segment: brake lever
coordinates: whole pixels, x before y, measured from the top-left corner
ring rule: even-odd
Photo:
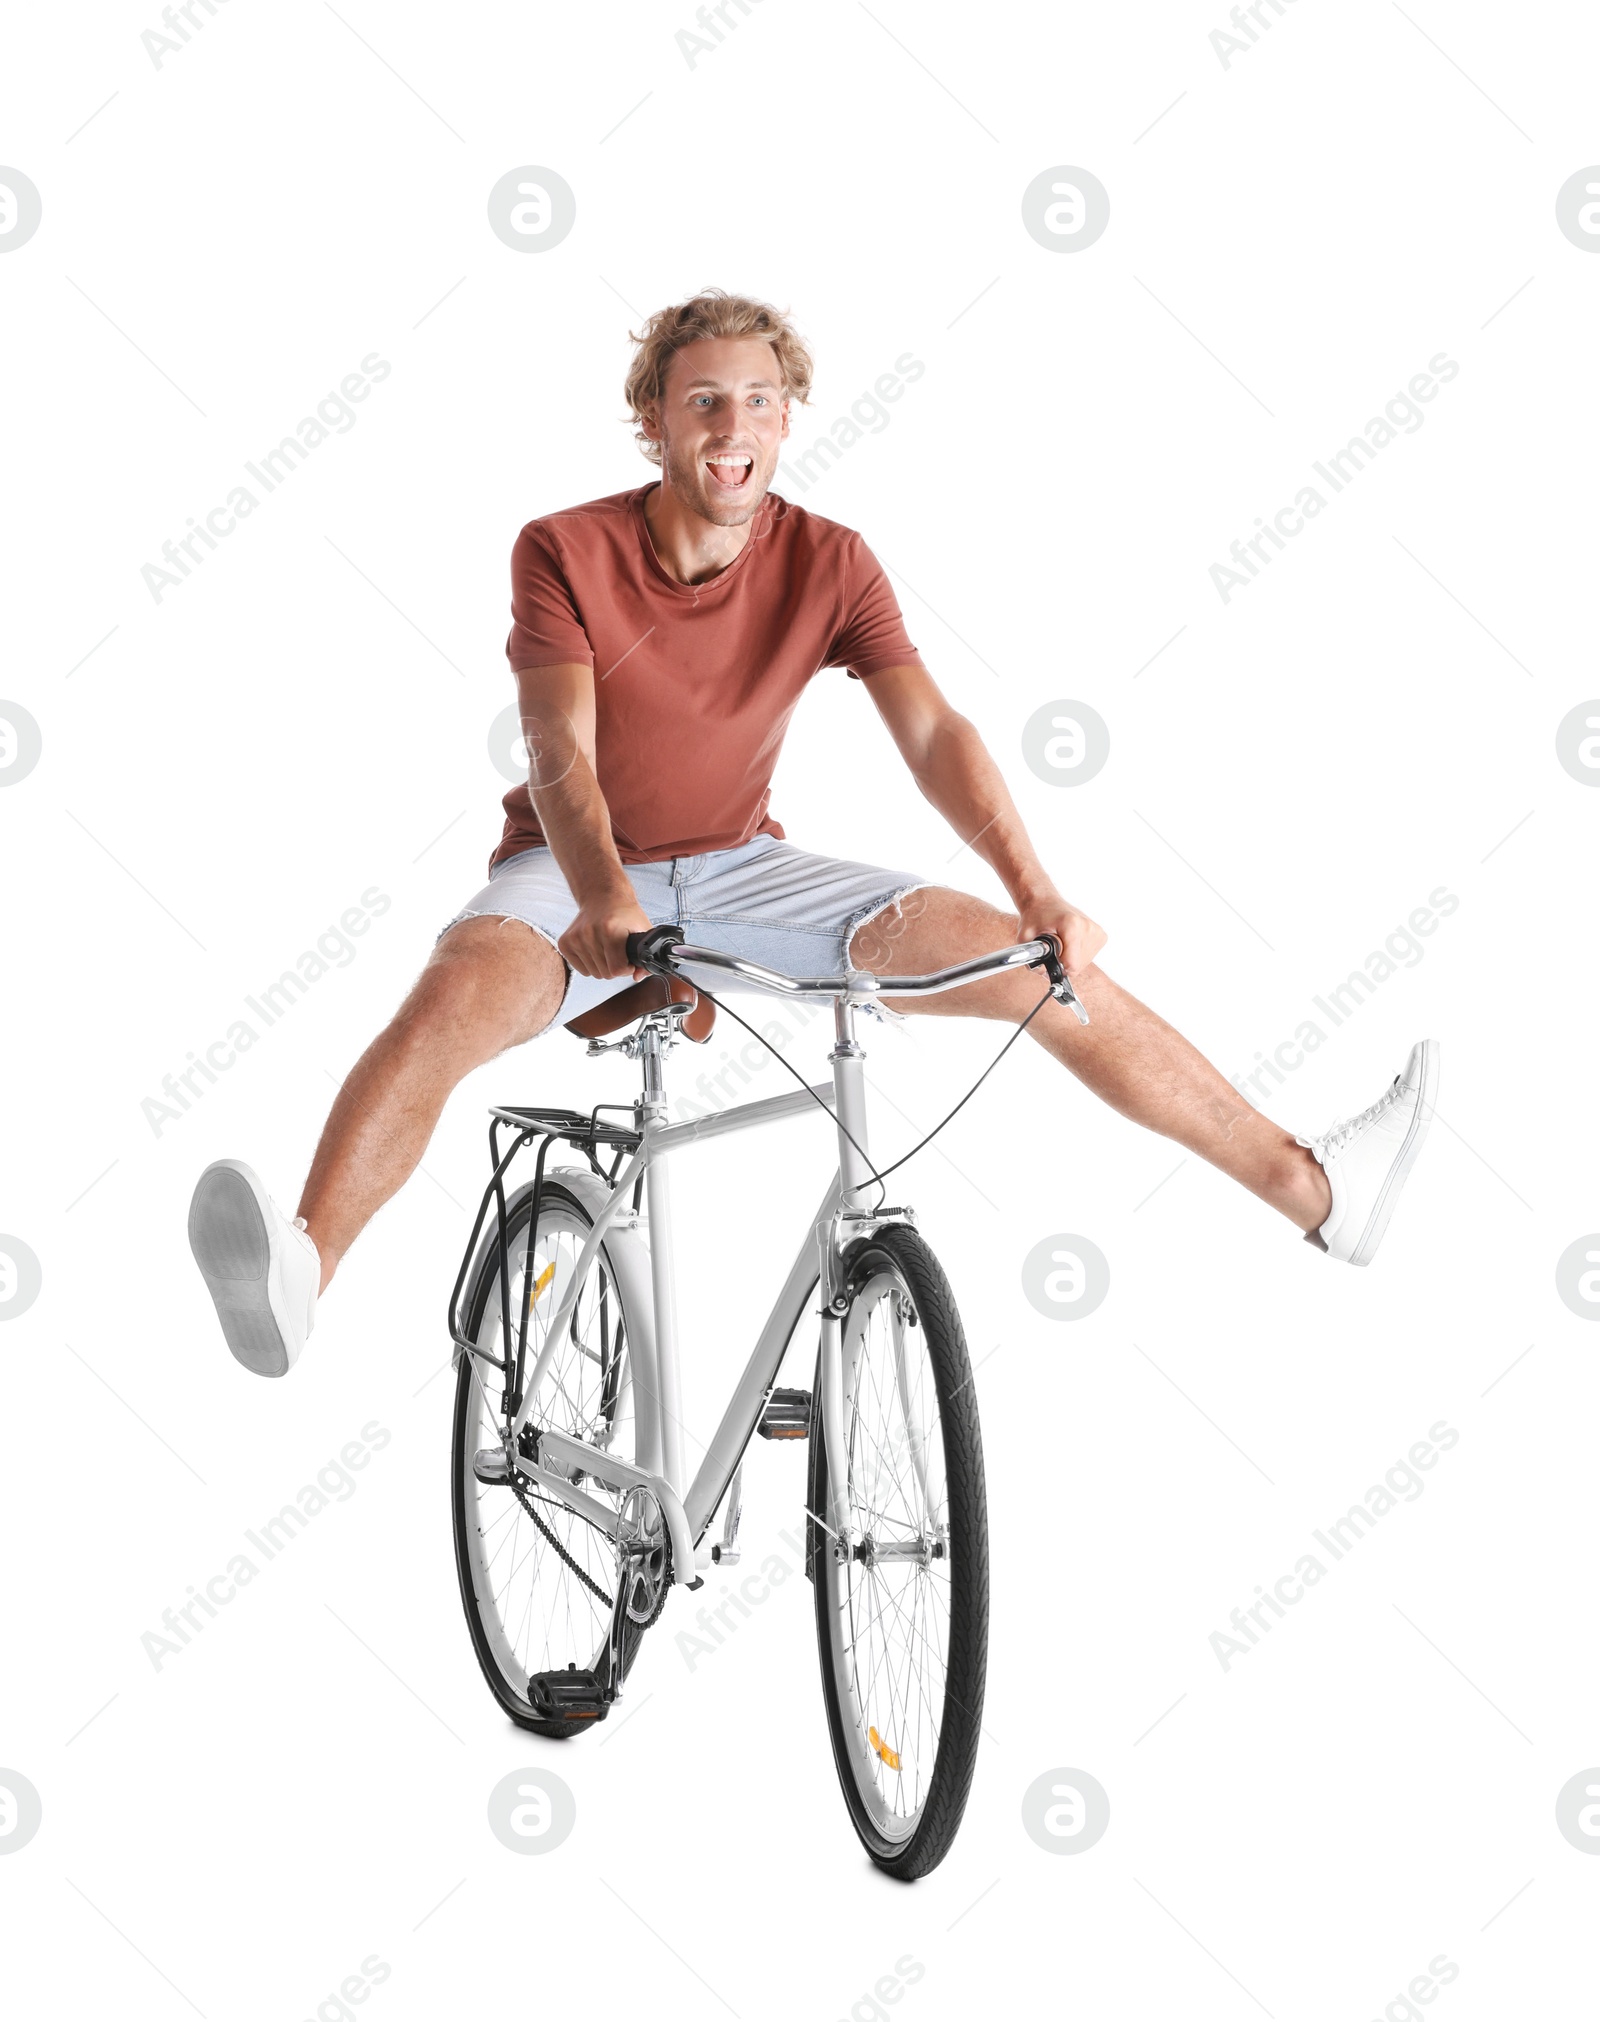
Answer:
[[[1040,936],[1046,950],[1043,962],[1053,997],[1059,1002],[1072,1008],[1081,1026],[1088,1026],[1090,1022],[1088,1013],[1075,991],[1060,959],[1060,945],[1053,935]]]

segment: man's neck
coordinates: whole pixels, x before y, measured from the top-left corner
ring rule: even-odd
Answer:
[[[718,575],[731,564],[749,540],[755,516],[740,526],[718,526],[684,506],[663,480],[645,494],[644,513],[657,559],[668,575],[685,586],[702,583]]]

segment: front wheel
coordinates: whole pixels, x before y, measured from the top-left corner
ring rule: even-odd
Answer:
[[[986,1679],[988,1596],[987,1517],[981,1439],[966,1342],[949,1284],[928,1246],[912,1228],[892,1223],[854,1245],[845,1258],[846,1311],[841,1324],[843,1495],[831,1488],[821,1408],[820,1357],[811,1431],[809,1549],[825,1702],[836,1764],[852,1823],[873,1862],[897,1879],[916,1880],[943,1860],[960,1824],[974,1772]]]

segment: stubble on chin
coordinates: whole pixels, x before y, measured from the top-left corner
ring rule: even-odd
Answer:
[[[715,481],[708,478],[697,461],[684,462],[667,447],[663,457],[663,479],[676,496],[711,525],[731,529],[745,526],[755,515],[767,494],[771,479],[760,480],[753,468],[748,493],[742,490],[737,498],[724,498],[715,490]]]

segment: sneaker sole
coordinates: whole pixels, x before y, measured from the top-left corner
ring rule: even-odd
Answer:
[[[188,1221],[189,1245],[213,1300],[228,1347],[237,1361],[258,1376],[281,1377],[288,1372],[290,1361],[284,1334],[270,1302],[271,1235],[265,1207],[244,1175],[229,1166],[214,1166],[201,1175],[192,1200]]]
[[[1390,1169],[1363,1234],[1351,1253],[1350,1262],[1358,1266],[1367,1266],[1386,1231],[1401,1189],[1422,1146],[1432,1119],[1439,1070],[1439,1049],[1437,1040],[1422,1041],[1423,1063],[1421,1092],[1406,1138]]]

